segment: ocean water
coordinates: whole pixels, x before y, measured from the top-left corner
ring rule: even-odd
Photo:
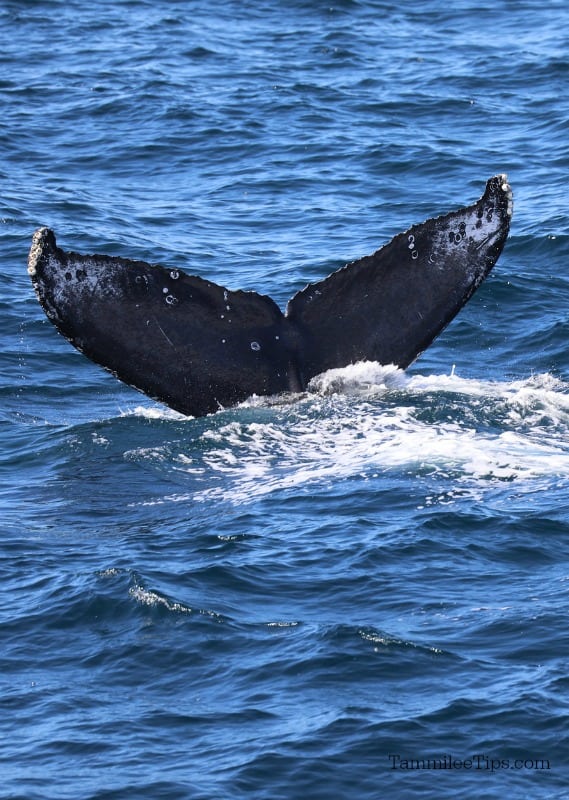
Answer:
[[[157,798],[288,800],[407,798],[569,798],[569,278],[568,145],[569,13],[565,2],[316,0],[205,3],[176,0],[1,0],[0,15],[1,486],[0,491],[0,797],[22,800]],[[492,275],[444,333],[406,373],[369,362],[318,377],[304,395],[257,399],[201,419],[184,418],[120,384],[71,348],[44,317],[25,270],[31,235],[41,224],[53,227],[63,248],[128,256],[178,267],[225,285],[268,293],[282,305],[298,289],[375,248],[409,225],[478,199],[489,176],[507,171],[516,198],[511,236]]]

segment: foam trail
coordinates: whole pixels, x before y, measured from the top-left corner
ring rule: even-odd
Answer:
[[[363,363],[320,375],[311,385],[312,394],[272,408],[270,402],[255,400],[251,405],[265,405],[271,416],[247,422],[247,407],[227,413],[228,422],[206,428],[199,436],[199,453],[178,453],[170,461],[171,470],[187,475],[193,489],[164,499],[202,501],[217,499],[241,504],[279,491],[310,492],[316,486],[353,478],[368,480],[392,470],[415,474],[419,480],[434,478],[455,489],[478,491],[513,482],[518,490],[530,490],[569,478],[569,396],[567,384],[546,374],[521,381],[495,382],[461,378],[457,375],[409,376],[395,368]],[[139,451],[138,458],[152,458],[151,453]]]

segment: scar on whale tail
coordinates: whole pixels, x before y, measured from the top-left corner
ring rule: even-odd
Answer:
[[[303,390],[312,377],[327,370],[366,360],[406,368],[435,338],[457,314],[496,263],[508,235],[512,210],[512,193],[505,174],[489,179],[483,196],[474,204],[418,224],[399,234],[374,253],[353,262],[299,291],[288,303],[284,314],[270,297],[251,292],[229,290],[203,278],[139,261],[103,255],[81,255],[58,248],[53,230],[43,227],[34,233],[27,267],[37,295],[49,319],[78,350],[126,383],[183,414],[200,416],[243,401],[254,394],[264,395]]]

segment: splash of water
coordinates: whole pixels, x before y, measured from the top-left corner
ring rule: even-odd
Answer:
[[[241,503],[279,491],[310,491],[316,484],[328,485],[354,476],[367,480],[395,471],[420,477],[436,476],[455,488],[483,489],[504,482],[515,483],[518,489],[535,490],[537,486],[569,478],[569,386],[548,374],[510,382],[482,381],[451,375],[409,376],[395,368],[364,362],[340,370],[332,370],[312,380],[308,393],[292,398],[253,398],[239,408],[210,418],[210,423],[188,447],[129,451],[130,458],[168,465],[174,473],[187,475],[191,490],[170,496],[164,500],[191,501],[222,500]],[[140,409],[135,413],[172,419],[172,412]]]

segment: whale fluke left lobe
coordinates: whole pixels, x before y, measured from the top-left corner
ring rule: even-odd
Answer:
[[[60,249],[51,230],[43,227],[34,234],[29,262],[29,271],[38,297],[47,315],[65,337],[80,351],[128,384],[184,414],[202,415],[242,401],[254,394],[273,394],[299,388],[295,367],[287,347],[286,326],[282,312],[270,298],[253,292],[231,291],[201,278],[140,261],[102,255],[82,255]]]

